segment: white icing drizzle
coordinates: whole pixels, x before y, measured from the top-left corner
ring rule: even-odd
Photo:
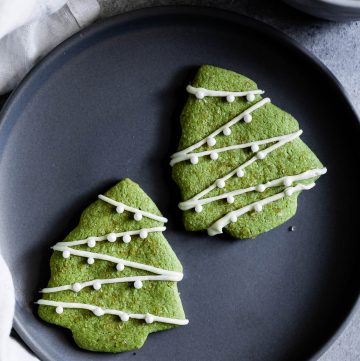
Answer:
[[[96,244],[96,242],[106,241],[111,242],[115,242],[118,238],[122,238],[123,243],[127,243],[131,241],[131,236],[138,235],[145,240],[149,233],[160,232],[164,232],[166,229],[166,227],[161,227],[145,228],[141,229],[117,233],[113,232],[103,236],[95,237],[93,236],[83,240],[78,240],[67,242],[59,242],[55,245],[62,246],[60,245],[69,246],[74,246],[86,244],[90,247],[94,247]]]
[[[270,98],[264,98],[244,111],[234,118],[216,130],[208,136],[200,141],[191,146],[180,151],[175,153],[171,156],[172,160],[170,164],[173,166],[174,164],[178,163],[177,159],[184,156],[207,143],[207,140],[214,138],[222,132],[224,132],[228,134],[228,130],[230,130],[230,127],[237,123],[243,119],[248,122],[251,121],[251,113],[257,109],[258,109],[271,101]]]
[[[75,292],[79,292],[81,290],[85,287],[93,286],[94,290],[99,290],[103,284],[129,283],[133,281],[135,288],[142,288],[142,281],[170,281],[177,282],[182,279],[182,274],[176,274],[174,275],[162,275],[154,276],[150,275],[144,276],[137,276],[117,278],[105,279],[97,279],[89,281],[83,282],[77,282],[71,285],[64,285],[62,286],[45,288],[40,291],[42,293],[50,293],[71,290]],[[136,287],[137,284],[140,287]]]
[[[230,212],[218,220],[210,226],[207,231],[209,235],[212,236],[223,233],[223,228],[227,226],[229,223],[237,221],[238,217],[242,215],[251,211],[255,211],[259,212],[262,210],[263,206],[284,198],[286,196],[291,196],[293,193],[304,190],[308,190],[314,187],[315,183],[306,184],[297,184],[296,186],[287,188],[283,191],[279,193],[256,202],[252,203],[237,210]]]
[[[186,88],[187,92],[196,96],[197,99],[202,99],[205,97],[225,97],[229,103],[234,101],[236,97],[244,97],[246,96],[248,101],[252,101],[255,99],[255,95],[259,95],[264,93],[264,91],[260,90],[253,90],[237,92],[233,91],[226,91],[212,90],[200,87],[194,87],[190,85],[189,84]]]
[[[179,282],[183,278],[183,274],[179,272],[171,271],[140,263],[127,260],[99,253],[90,252],[71,248],[63,245],[56,245],[51,248],[57,251],[63,252],[63,257],[67,259],[71,255],[87,258],[97,259],[123,265],[124,266],[139,269],[153,273],[161,275],[176,277]]]
[[[95,291],[101,290],[103,284],[127,283],[132,282],[135,289],[141,289],[143,286],[143,281],[166,281],[177,282],[182,280],[183,276],[181,272],[170,271],[152,266],[115,257],[100,253],[90,252],[72,248],[69,246],[77,246],[86,244],[89,247],[95,247],[98,242],[106,241],[115,243],[120,236],[124,243],[129,243],[132,236],[136,235],[145,240],[151,232],[164,232],[166,227],[161,227],[144,228],[137,230],[133,230],[117,233],[113,232],[100,236],[92,236],[85,239],[66,242],[59,242],[53,247],[53,250],[62,252],[62,256],[66,259],[73,255],[86,258],[89,265],[93,265],[96,259],[111,262],[116,264],[116,270],[120,272],[124,270],[125,266],[153,273],[156,275],[148,275],[123,277],[104,279],[98,279],[82,282],[76,282],[72,284],[44,288],[39,292],[46,293],[54,293],[69,290],[76,292],[80,292],[83,288],[92,286]],[[35,303],[55,307],[56,313],[61,314],[64,312],[64,308],[84,309],[92,311],[97,316],[101,316],[105,314],[111,314],[119,316],[122,321],[127,322],[130,318],[139,319],[144,319],[146,323],[153,323],[154,321],[179,325],[185,325],[190,321],[157,316],[150,314],[130,314],[123,311],[103,308],[89,304],[53,301],[41,299]],[[166,218],[132,207],[100,194],[98,198],[116,207],[117,213],[123,213],[125,210],[134,213],[134,221],[140,221],[145,217],[164,223],[168,221]]]
[[[105,314],[109,314],[118,316],[121,320],[125,322],[129,320],[130,318],[134,319],[145,320],[146,323],[158,322],[179,325],[187,325],[190,321],[186,319],[178,319],[158,316],[147,313],[148,314],[133,314],[118,310],[104,308],[94,305],[82,303],[63,302],[40,299],[36,303],[40,305],[44,305],[54,307],[56,307],[56,312],[61,314],[65,308],[76,309],[82,309],[91,311],[95,315],[99,317]]]
[[[157,221],[165,223],[168,222],[168,219],[164,217],[153,214],[149,212],[143,211],[137,208],[132,207],[108,197],[103,195],[99,195],[98,198],[116,207],[117,213],[121,213],[125,210],[129,212],[134,213],[134,218],[137,222],[141,220],[143,216]]]
[[[184,211],[194,208],[198,206],[202,206],[209,203],[226,198],[228,203],[234,203],[234,197],[242,194],[254,191],[262,192],[271,187],[275,187],[283,185],[286,186],[291,186],[294,182],[308,179],[325,174],[328,170],[325,168],[318,169],[314,169],[306,171],[297,175],[290,176],[286,176],[276,179],[267,182],[263,184],[254,185],[247,188],[240,189],[229,192],[224,193],[220,195],[191,201],[191,200],[183,202],[179,204],[179,208]]]
[[[254,156],[244,163],[223,177],[218,179],[211,185],[207,188],[190,199],[179,204],[179,208],[186,207],[189,203],[197,205],[199,204],[199,199],[203,197],[207,194],[213,190],[217,188],[223,188],[226,181],[235,175],[243,176],[244,172],[244,169],[251,165],[253,163],[260,159],[264,159],[268,154],[287,143],[297,138],[302,134],[302,130],[289,134],[274,144],[270,146],[263,150],[257,152]]]
[[[253,141],[246,143],[233,145],[200,152],[196,153],[192,153],[182,154],[171,160],[170,165],[174,166],[173,165],[182,161],[191,159],[193,156],[198,158],[206,156],[210,156],[211,159],[217,160],[219,156],[215,156],[215,159],[213,159],[213,154],[218,154],[223,152],[235,150],[239,149],[250,148],[255,153],[259,151],[259,146],[279,141],[286,139],[290,135],[283,135],[275,137],[260,140]]]
[[[197,164],[200,157],[209,156],[212,161],[216,161],[219,157],[219,153],[246,148],[250,148],[255,155],[247,161],[236,168],[221,178],[216,179],[214,183],[202,191],[186,201],[179,203],[179,208],[184,211],[194,208],[197,213],[203,212],[203,205],[219,200],[224,199],[230,204],[234,203],[236,196],[252,191],[263,192],[270,187],[275,187],[283,185],[287,187],[284,191],[248,205],[234,211],[230,212],[218,220],[208,228],[208,234],[211,236],[221,233],[223,228],[227,226],[230,222],[237,222],[238,217],[250,211],[262,212],[263,206],[278,200],[286,196],[290,196],[295,192],[310,189],[315,186],[315,182],[307,185],[300,184],[290,187],[294,182],[309,179],[326,173],[326,168],[309,170],[297,175],[285,176],[268,182],[264,184],[259,184],[242,189],[239,189],[216,196],[212,197],[202,198],[216,188],[225,188],[227,180],[234,176],[243,177],[245,168],[249,166],[258,160],[264,159],[268,154],[289,142],[297,138],[302,134],[302,130],[289,134],[251,142],[247,143],[228,146],[195,153],[193,151],[206,144],[209,147],[214,147],[216,143],[215,137],[222,132],[226,136],[232,135],[230,127],[238,122],[242,119],[247,123],[252,121],[252,112],[270,102],[270,98],[264,98],[216,130],[208,136],[195,144],[175,153],[171,157],[170,166],[189,159],[192,164]],[[237,96],[246,96],[248,101],[254,101],[257,94],[263,94],[264,92],[260,90],[237,92],[232,92],[204,89],[206,88],[197,88],[190,85],[185,89],[190,93],[194,95],[200,100],[207,96],[222,97],[226,97],[227,102],[233,102]],[[275,143],[261,151],[259,146],[264,144]]]

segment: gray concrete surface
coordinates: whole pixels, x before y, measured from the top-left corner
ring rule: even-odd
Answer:
[[[100,0],[102,17],[107,17],[114,14],[150,6],[183,4],[215,6],[238,12],[260,20],[280,30],[304,46],[319,58],[333,73],[342,84],[349,95],[350,99],[360,115],[360,21],[345,23],[330,22],[314,18],[292,9],[280,1],[274,0],[239,0],[235,1],[193,0],[184,1],[148,0],[133,1],[129,0]],[[342,334],[324,354],[318,361],[360,361],[360,310],[359,308]]]
[[[348,23],[335,23],[313,18],[294,10],[277,0],[239,0],[235,1],[193,0],[184,1],[172,0],[99,0],[101,7],[101,17],[105,18],[120,13],[148,6],[185,4],[209,6],[215,6],[241,13],[262,21],[280,30],[297,41],[314,54],[329,68],[342,84],[349,95],[350,99],[360,115],[360,21]],[[360,361],[360,307],[355,313],[345,330],[318,361]],[[0,96],[0,108],[5,98]]]

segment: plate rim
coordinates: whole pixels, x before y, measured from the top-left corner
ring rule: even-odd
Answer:
[[[181,5],[156,6],[146,7],[119,14],[92,24],[88,27],[79,31],[58,45],[47,54],[39,63],[35,65],[18,85],[11,93],[0,111],[0,135],[7,123],[6,118],[11,111],[13,107],[26,91],[34,79],[55,60],[60,56],[66,56],[66,49],[71,48],[79,43],[108,28],[142,18],[148,18],[152,16],[160,16],[189,15],[219,17],[227,21],[237,22],[243,26],[249,26],[266,33],[274,39],[296,51],[306,57],[321,72],[330,80],[334,88],[352,113],[360,130],[360,115],[350,100],[349,94],[337,78],[327,66],[313,54],[299,43],[281,31],[257,19],[239,13],[235,11],[222,8],[217,6],[207,7],[203,6]],[[343,332],[352,319],[354,315],[360,308],[360,286],[357,295],[337,329],[332,333],[330,337],[315,350],[307,361],[317,361],[339,337]],[[52,360],[48,353],[40,347],[38,343],[30,334],[19,320],[17,314],[18,303],[16,300],[16,308],[13,323],[13,327],[25,344],[42,360]],[[16,120],[12,122],[16,124]]]

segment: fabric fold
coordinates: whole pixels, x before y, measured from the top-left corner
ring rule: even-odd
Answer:
[[[5,5],[15,0],[6,0],[1,3],[0,9],[8,13],[3,13],[0,17],[0,25],[3,18],[10,19],[14,18],[14,24],[25,24],[8,33],[0,39],[0,94],[3,94],[13,89],[24,77],[34,65],[55,47],[66,39],[91,23],[99,17],[100,11],[100,7],[97,0],[71,0],[66,3],[59,9],[56,7],[63,3],[59,0],[55,1],[50,7],[52,1],[44,0],[36,2],[40,9],[34,12],[41,15],[34,20],[33,15],[19,17],[13,14],[16,12],[16,7]],[[7,30],[14,28],[13,24],[6,24],[0,27],[0,36]],[[22,11],[34,11],[31,6],[27,6]],[[57,9],[56,13],[51,11]]]

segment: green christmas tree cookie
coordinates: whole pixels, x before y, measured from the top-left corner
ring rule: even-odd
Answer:
[[[181,115],[182,133],[178,152],[172,155],[173,178],[180,188],[183,200],[178,206],[184,211],[184,222],[186,230],[195,231],[207,229],[210,236],[226,231],[236,238],[245,238],[254,237],[283,223],[296,213],[298,195],[301,191],[313,188],[317,178],[327,172],[316,156],[300,139],[302,133],[296,120],[289,114],[272,104],[269,98],[262,98],[263,93],[252,80],[234,72],[204,64],[199,70],[192,84],[187,87],[189,97]]]
[[[51,275],[47,288],[42,290],[42,299],[38,300],[40,317],[46,321],[70,329],[78,346],[91,351],[118,352],[140,348],[144,343],[149,333],[168,329],[187,324],[176,284],[183,277],[181,264],[162,233],[165,229],[164,224],[168,220],[161,215],[157,207],[138,185],[126,178],[101,196],[82,213],[79,224],[64,240],[53,247],[54,253],[50,259]]]

